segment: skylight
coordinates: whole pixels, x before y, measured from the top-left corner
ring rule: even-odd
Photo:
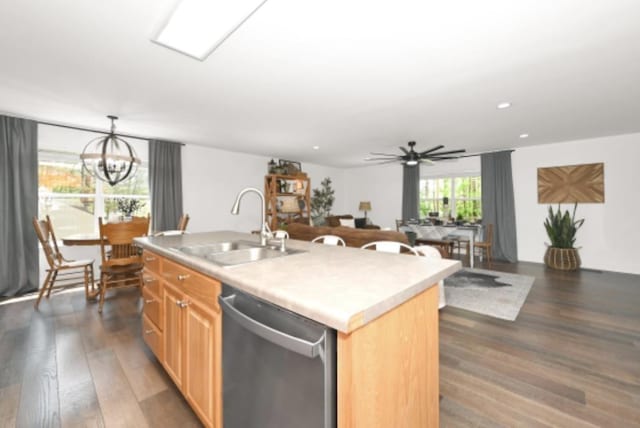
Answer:
[[[156,36],[151,41],[203,61],[250,17],[254,13],[264,4],[267,0],[181,0]]]

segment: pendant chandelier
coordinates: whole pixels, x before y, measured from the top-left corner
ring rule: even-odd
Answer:
[[[92,140],[86,145],[80,157],[83,163],[83,167],[93,176],[108,183],[113,186],[134,176],[141,162],[132,146],[115,134],[115,121],[119,118],[111,115],[107,116],[111,121],[111,129],[109,135],[99,137]]]

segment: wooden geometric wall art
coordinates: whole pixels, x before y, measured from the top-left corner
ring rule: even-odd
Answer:
[[[574,165],[543,168],[538,168],[538,203],[604,203],[604,163],[594,163],[592,164]]]

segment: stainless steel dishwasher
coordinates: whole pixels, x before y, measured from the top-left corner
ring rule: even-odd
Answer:
[[[336,334],[335,330],[225,285],[219,300],[223,312],[222,323],[223,413],[224,428],[336,428]]]

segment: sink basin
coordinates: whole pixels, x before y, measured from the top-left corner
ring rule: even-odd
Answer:
[[[208,255],[206,258],[215,263],[225,266],[229,266],[249,263],[261,260],[281,257],[301,252],[303,251],[287,249],[284,253],[275,247],[253,247],[255,248],[240,249],[232,251]]]
[[[261,260],[281,257],[302,252],[301,250],[288,249],[282,253],[278,246],[270,246],[262,247],[258,243],[249,241],[230,241],[216,243],[175,248],[172,249],[177,251],[193,256],[202,258],[223,266],[230,266],[249,263]]]
[[[257,243],[241,241],[232,241],[228,242],[221,242],[217,243],[184,247],[177,248],[178,251],[191,255],[201,257],[206,257],[213,254],[227,252],[242,249],[247,249],[259,246]]]

